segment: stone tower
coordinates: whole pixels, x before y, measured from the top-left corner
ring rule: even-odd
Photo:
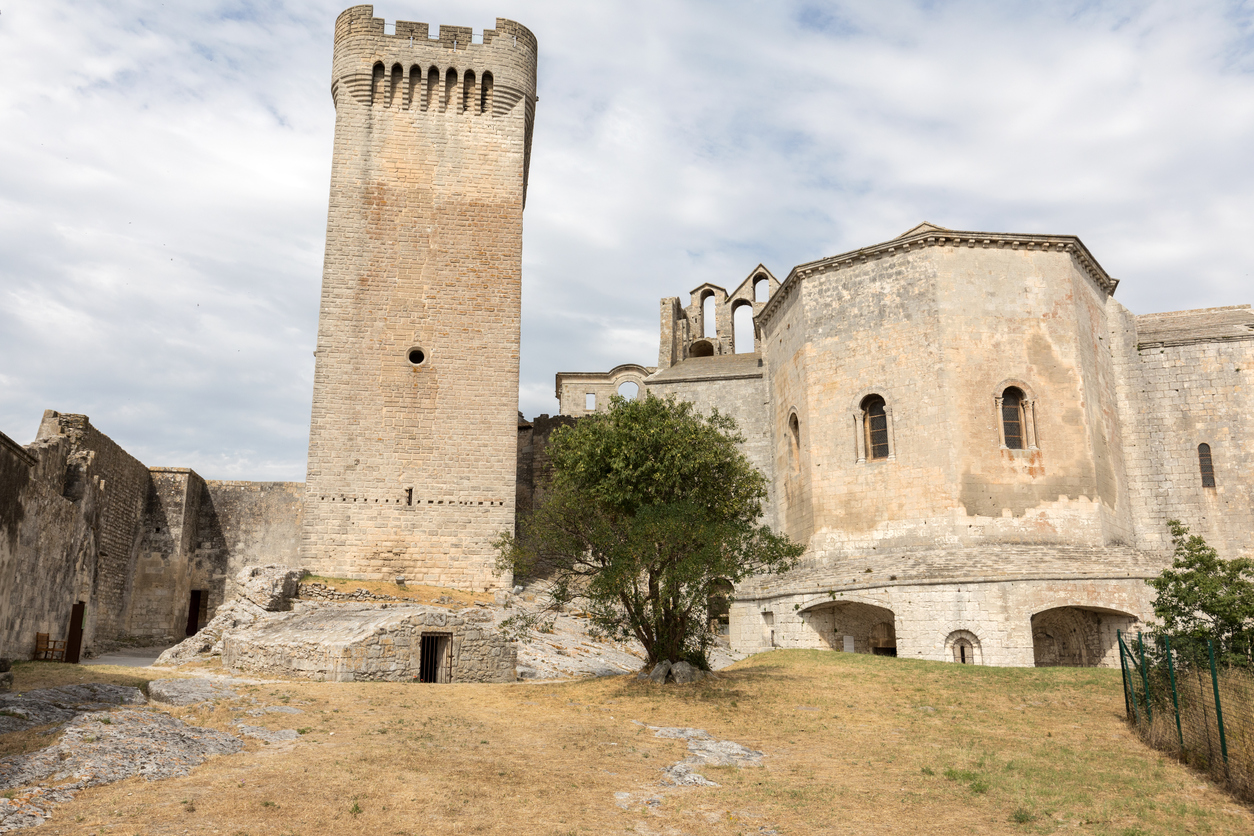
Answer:
[[[302,566],[322,574],[487,589],[510,581],[495,574],[492,538],[514,526],[522,227],[534,113],[537,43],[529,29],[503,18],[477,42],[470,28],[440,26],[438,39],[429,39],[428,24],[398,21],[391,35],[368,4],[346,9],[336,21],[332,84],[336,121],[301,548]]]

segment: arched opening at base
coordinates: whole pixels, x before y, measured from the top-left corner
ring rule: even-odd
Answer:
[[[825,644],[833,649],[849,652],[889,656],[897,656],[895,616],[892,610],[872,605],[852,602],[839,602],[829,605],[821,605],[802,612],[803,619],[822,639]]]
[[[1062,666],[1083,667],[1110,666],[1118,664],[1115,640],[1116,630],[1126,630],[1139,621],[1136,617],[1120,611],[1086,607],[1067,606],[1050,609],[1034,614],[1031,619],[1034,657],[1036,667]]]
[[[978,665],[983,664],[981,643],[979,639],[973,632],[966,630],[954,630],[946,639],[946,650],[954,662],[960,664],[971,664]]]

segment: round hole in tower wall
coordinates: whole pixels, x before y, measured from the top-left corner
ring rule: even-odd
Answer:
[[[412,365],[417,366],[424,364],[427,358],[425,350],[420,347],[412,347],[408,352],[407,356],[408,360]]]

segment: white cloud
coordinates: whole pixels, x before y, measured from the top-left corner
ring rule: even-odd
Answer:
[[[884,240],[924,219],[955,228],[1078,234],[1121,284],[1118,298],[1140,312],[1253,301],[1247,241],[1254,212],[1254,15],[1241,3],[1108,2],[790,3],[640,2],[470,2],[376,3],[379,16],[489,28],[497,15],[523,21],[540,39],[540,95],[525,228],[521,407],[527,415],[556,411],[552,381],[556,371],[655,362],[658,301],[710,280],[732,288],[761,260],[781,278],[797,263]],[[26,0],[0,12],[0,160],[0,430],[28,442],[45,407],[82,412],[146,463],[191,466],[210,478],[303,478],[333,119],[328,86],[332,26],[341,3],[309,2],[165,4],[135,0]]]

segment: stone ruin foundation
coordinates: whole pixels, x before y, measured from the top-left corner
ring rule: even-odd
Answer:
[[[453,611],[442,608],[400,604],[341,604],[301,602],[291,612],[277,615],[223,636],[222,664],[230,670],[309,678],[321,681],[513,682],[516,678],[516,648],[495,630],[491,613],[476,609]]]

